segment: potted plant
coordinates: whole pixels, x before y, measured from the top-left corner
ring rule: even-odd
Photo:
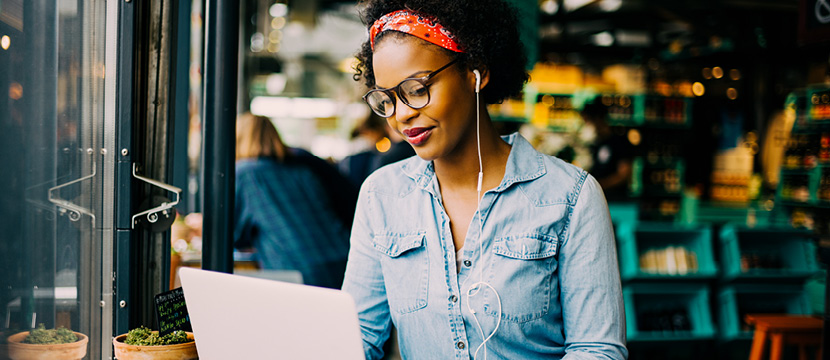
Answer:
[[[8,357],[12,360],[50,360],[54,359],[69,360],[78,360],[83,358],[87,352],[88,337],[81,333],[72,331],[64,328],[50,329],[45,329],[44,324],[39,324],[37,328],[30,331],[20,332],[10,336],[7,339],[7,345]]]
[[[193,333],[178,330],[159,338],[157,331],[153,331],[145,327],[141,327],[131,330],[126,334],[120,335],[113,339],[115,351],[115,357],[119,360],[187,360],[198,359]]]

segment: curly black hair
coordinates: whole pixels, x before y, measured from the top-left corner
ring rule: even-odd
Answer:
[[[525,68],[527,59],[519,37],[516,10],[503,0],[367,0],[362,2],[361,19],[370,28],[377,19],[388,13],[403,9],[407,9],[433,18],[452,33],[462,49],[465,53],[456,53],[443,49],[454,56],[458,56],[469,69],[484,67],[489,70],[489,83],[481,92],[482,99],[486,104],[499,103],[507,98],[519,95],[529,77]],[[362,78],[367,87],[375,87],[371,43],[367,40],[356,55],[358,61],[355,67],[356,73],[354,78],[357,82]],[[384,32],[377,36],[376,41],[386,34],[391,32]]]

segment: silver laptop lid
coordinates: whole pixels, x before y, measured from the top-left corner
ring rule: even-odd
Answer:
[[[248,359],[364,359],[354,301],[347,293],[337,290],[227,274],[190,268],[181,268],[180,277],[200,359],[205,360]]]

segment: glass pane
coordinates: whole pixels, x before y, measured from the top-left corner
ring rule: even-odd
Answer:
[[[48,329],[63,327],[89,336],[86,359],[100,359],[102,355],[102,214],[102,167],[105,157],[103,142],[106,9],[105,2],[72,0],[45,1],[39,0],[2,0],[0,4],[0,195],[0,319],[0,360],[13,350],[13,338],[5,345],[7,337],[42,324]]]

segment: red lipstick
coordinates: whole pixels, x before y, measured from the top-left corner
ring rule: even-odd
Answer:
[[[431,134],[433,128],[417,127],[419,128],[412,128],[403,130],[402,133],[405,137],[408,142],[413,145],[417,145],[421,144],[427,140]]]

